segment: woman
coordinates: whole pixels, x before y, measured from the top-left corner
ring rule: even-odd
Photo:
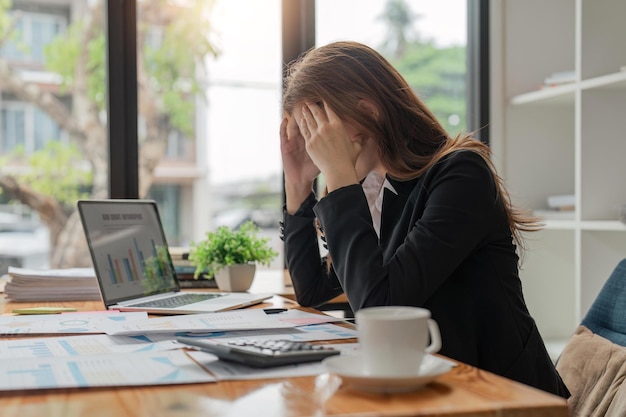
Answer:
[[[517,248],[523,231],[535,230],[541,225],[511,205],[510,199],[490,160],[490,148],[469,136],[451,138],[396,70],[372,48],[353,42],[339,42],[311,50],[289,67],[283,99],[284,118],[280,131],[285,180],[286,203],[283,225],[285,257],[299,304],[316,307],[344,291],[353,310],[379,305],[411,305],[429,309],[440,328],[443,343],[440,353],[455,359],[565,397],[570,396],[549,357],[535,323],[526,307],[518,274]],[[315,178],[322,174],[328,193],[318,201],[312,190]],[[320,257],[318,230],[328,250],[328,259]]]

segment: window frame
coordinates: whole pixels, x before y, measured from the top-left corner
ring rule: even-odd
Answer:
[[[489,36],[489,0],[467,0],[468,26],[467,59],[467,95],[466,99],[467,113],[467,130],[474,133],[479,140],[489,145],[490,141],[490,130],[489,126],[490,114],[490,65]]]
[[[137,15],[136,0],[106,0],[106,8],[107,76],[107,103],[108,125],[109,159],[109,198],[129,199],[139,197],[138,119],[137,64],[136,38],[137,34],[136,21]]]

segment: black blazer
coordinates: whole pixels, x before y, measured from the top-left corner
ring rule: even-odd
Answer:
[[[285,257],[299,304],[316,307],[344,291],[353,310],[375,305],[409,305],[427,308],[438,323],[442,338],[441,354],[564,397],[570,396],[549,356],[533,319],[527,310],[518,273],[518,258],[506,217],[491,171],[481,157],[473,151],[457,151],[439,162],[418,179],[407,181],[389,180],[397,192],[385,190],[379,239],[374,229],[367,202],[361,186],[353,185],[334,190],[316,204],[313,198],[305,202],[295,215],[284,214]],[[314,216],[319,220],[332,261],[330,272],[320,255]]]

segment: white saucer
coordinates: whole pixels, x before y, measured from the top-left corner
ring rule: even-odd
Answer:
[[[418,374],[406,376],[379,376],[368,374],[363,365],[362,359],[360,355],[338,355],[330,357],[324,360],[323,364],[328,371],[341,377],[344,384],[348,387],[356,390],[380,393],[391,393],[408,392],[416,390],[431,382],[439,376],[449,371],[455,364],[454,362],[428,354],[423,359]]]

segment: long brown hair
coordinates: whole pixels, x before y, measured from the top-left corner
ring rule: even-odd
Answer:
[[[382,163],[391,177],[401,180],[406,180],[418,177],[444,157],[454,151],[463,149],[473,151],[481,155],[490,168],[495,179],[498,192],[504,204],[509,224],[515,243],[523,247],[521,232],[538,230],[541,225],[536,218],[514,206],[501,178],[497,173],[491,159],[491,152],[489,147],[468,134],[450,137],[431,111],[427,108],[400,74],[385,58],[368,46],[354,42],[343,41],[312,49],[288,66],[283,95],[283,111],[291,115],[295,106],[306,101],[313,102],[324,102],[342,119],[363,127],[376,141]],[[362,105],[365,101],[375,108],[376,117]]]

